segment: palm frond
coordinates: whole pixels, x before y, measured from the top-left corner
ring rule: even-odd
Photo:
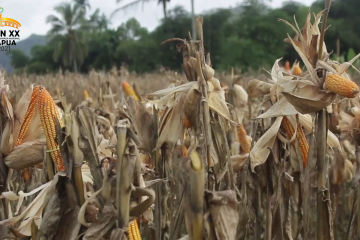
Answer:
[[[138,4],[140,3],[144,3],[143,4],[152,0],[136,0],[134,1],[129,3],[123,6],[116,9],[111,13],[110,18],[111,19],[117,12],[122,11],[126,11],[128,8],[133,7]],[[119,0],[118,1],[119,3]]]

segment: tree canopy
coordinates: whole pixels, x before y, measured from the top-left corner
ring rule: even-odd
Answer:
[[[132,71],[143,72],[151,72],[161,67],[178,71],[181,67],[181,56],[177,51],[175,42],[161,44],[164,40],[172,38],[188,38],[191,27],[191,14],[179,6],[167,11],[166,20],[161,21],[158,27],[151,32],[141,26],[137,20],[133,18],[115,28],[109,28],[108,18],[97,9],[92,11],[87,1],[77,1],[64,3],[54,8],[58,15],[49,15],[48,20],[53,26],[49,34],[50,40],[46,46],[34,46],[31,59],[18,51],[12,53],[12,65],[18,70],[24,70],[28,72],[42,73],[56,71],[60,68],[75,71],[87,72],[92,69],[106,70],[126,64]],[[206,52],[210,52],[212,63],[218,71],[225,70],[236,67],[246,71],[251,68],[256,69],[272,66],[274,60],[281,57],[292,62],[296,60],[296,54],[290,45],[283,41],[291,31],[287,25],[278,21],[279,17],[293,23],[295,14],[299,27],[304,23],[306,14],[309,10],[316,13],[322,10],[324,4],[323,0],[318,1],[309,7],[297,2],[289,1],[285,2],[282,7],[275,9],[269,8],[263,1],[255,0],[249,0],[235,8],[229,9],[217,9],[202,15],[204,19],[204,43]],[[338,41],[340,44],[340,55],[347,59],[349,53],[360,53],[360,16],[357,12],[358,0],[333,0],[328,23],[332,26],[327,30],[326,39],[328,50],[336,53]],[[89,18],[85,17],[86,11]]]

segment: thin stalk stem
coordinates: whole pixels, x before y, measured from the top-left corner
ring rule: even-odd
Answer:
[[[326,0],[325,2],[325,6],[324,15],[321,28],[320,42],[318,55],[318,59],[322,60],[323,44],[325,37],[325,31],[327,23],[328,15],[330,8],[331,4],[331,0]]]
[[[203,98],[203,103],[204,131],[206,146],[206,155],[208,171],[208,178],[210,177],[209,173],[211,168],[211,156],[210,149],[211,143],[212,137],[211,139],[210,119],[209,106],[207,101],[208,97],[207,92],[207,84],[205,78],[203,74],[202,67],[205,66],[204,48],[203,43],[203,37],[202,18],[198,18],[197,21],[197,32],[200,42],[200,52],[196,53],[198,75],[200,79],[202,96]],[[208,181],[208,184],[210,184],[210,181]]]
[[[326,240],[325,233],[325,229],[327,225],[326,222],[327,217],[326,210],[326,202],[324,202],[325,197],[326,185],[326,173],[327,169],[325,169],[326,163],[325,164],[326,158],[326,150],[327,144],[326,146],[327,132],[326,109],[318,111],[317,118],[317,130],[316,134],[317,154],[317,161],[318,183],[317,188],[318,186],[317,205],[317,240]]]

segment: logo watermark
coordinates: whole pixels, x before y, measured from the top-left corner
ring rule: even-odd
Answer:
[[[4,8],[0,7],[0,51],[10,51],[10,47],[12,46],[16,46],[16,40],[20,40],[20,30],[18,30],[21,25],[19,22],[13,19],[5,17],[2,16],[4,11]],[[3,28],[13,28],[15,29],[8,30]]]

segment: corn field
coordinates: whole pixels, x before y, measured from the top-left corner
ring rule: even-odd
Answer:
[[[87,75],[60,72],[54,75],[30,76],[22,75],[0,76],[0,140],[0,239],[61,240],[99,240],[103,239],[120,240],[249,240],[281,240],[294,239],[341,240],[359,239],[360,233],[360,156],[360,109],[359,88],[354,80],[358,77],[352,65],[360,54],[350,61],[341,63],[332,59],[324,41],[328,12],[331,2],[327,0],[324,12],[315,13],[309,12],[304,26],[300,29],[295,17],[293,24],[280,19],[278,25],[289,25],[294,32],[285,37],[285,42],[292,45],[302,62],[281,64],[283,58],[275,59],[272,69],[265,69],[257,75],[236,75],[236,69],[231,73],[217,73],[212,66],[210,54],[206,54],[203,45],[203,18],[196,19],[197,39],[164,39],[163,44],[175,44],[183,58],[182,73],[164,71],[140,76],[123,69],[113,69],[110,73],[91,72]]]

